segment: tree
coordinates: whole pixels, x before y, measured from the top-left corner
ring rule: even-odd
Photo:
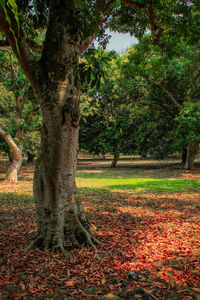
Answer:
[[[178,125],[177,119],[182,110],[187,104],[196,102],[199,98],[199,48],[198,43],[195,45],[188,45],[185,41],[177,44],[172,54],[157,47],[152,47],[148,41],[150,37],[146,36],[138,45],[133,47],[126,53],[127,58],[122,67],[122,76],[126,77],[128,85],[133,89],[139,88],[144,90],[144,96],[139,102],[140,110],[135,111],[139,121],[137,127],[137,135],[136,139],[139,153],[144,154],[148,152],[155,158],[163,158],[177,149],[184,151],[185,147],[191,148],[189,144],[197,144],[191,140],[186,139],[181,144],[182,137],[176,135],[176,129]],[[190,151],[187,152],[191,160],[194,156],[189,155]],[[189,134],[185,131],[185,135]]]
[[[194,103],[187,103],[181,111],[179,116],[178,119],[179,127],[178,125],[177,131],[179,138],[178,142],[179,142],[181,146],[187,147],[187,156],[185,164],[185,169],[190,170],[193,168],[195,155],[196,155],[199,149],[200,135],[200,101],[198,101]]]
[[[9,44],[12,48],[40,103],[43,117],[41,144],[41,151],[35,167],[34,184],[34,191],[38,228],[38,234],[31,246],[38,246],[44,249],[59,250],[66,254],[64,247],[67,244],[85,243],[96,248],[94,244],[99,242],[89,233],[89,223],[85,216],[83,208],[76,193],[75,180],[76,158],[78,143],[79,101],[81,88],[78,73],[78,62],[81,53],[86,50],[93,40],[96,34],[102,34],[105,27],[115,23],[123,29],[118,22],[119,16],[127,16],[126,5],[130,5],[129,10],[130,16],[127,20],[127,28],[132,28],[132,33],[141,32],[140,24],[145,31],[148,23],[154,34],[154,42],[159,39],[166,26],[182,23],[185,16],[192,22],[191,13],[196,7],[192,1],[189,6],[188,1],[173,1],[169,3],[153,1],[114,1],[99,0],[93,1],[66,0],[38,1],[25,1],[18,1],[19,15],[17,15],[15,1],[8,1],[10,5],[5,6],[6,1],[1,1],[0,20],[0,27],[6,38],[1,44]],[[35,41],[30,35],[29,25],[40,28],[47,28],[45,40],[42,46],[42,53],[39,59],[32,52],[30,47],[34,50],[41,48],[36,46]],[[155,14],[158,14],[159,26],[157,24]],[[33,3],[38,12],[34,13]],[[185,14],[180,15],[181,10],[185,10]]]
[[[8,172],[6,176],[6,180],[16,182],[17,180],[17,175],[22,163],[22,157],[21,150],[16,144],[12,138],[9,133],[7,133],[1,126],[0,128],[0,133],[7,143],[11,149],[12,151],[13,156],[13,160],[9,168]]]
[[[27,163],[33,163],[34,158],[37,156],[39,150],[40,140],[40,134],[39,130],[34,130],[36,131],[29,132],[26,134],[23,143],[23,150],[27,155]]]
[[[89,88],[85,94],[81,98],[80,138],[79,141],[81,149],[93,154],[103,155],[110,154],[113,156],[113,160],[110,167],[116,167],[120,154],[129,154],[134,153],[135,148],[132,122],[133,114],[133,105],[134,101],[130,101],[126,96],[124,92],[124,83],[120,83],[120,63],[123,58],[115,53],[110,53],[102,49],[99,54],[106,58],[107,63],[101,63],[103,71],[103,76],[101,79],[100,85]]]
[[[1,67],[0,75],[1,107],[1,116],[0,121],[2,129],[0,133],[8,143],[9,147],[8,153],[10,154],[11,160],[7,175],[6,176],[6,180],[16,182],[18,178],[18,173],[20,169],[22,162],[23,139],[27,132],[32,131],[40,124],[38,112],[39,112],[39,106],[31,88],[30,87],[18,63],[11,50],[5,47],[0,49]],[[9,133],[9,139],[7,138]]]

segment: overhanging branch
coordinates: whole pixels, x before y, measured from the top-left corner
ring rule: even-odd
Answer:
[[[156,22],[155,17],[153,6],[151,3],[151,0],[149,4],[141,4],[136,1],[128,0],[122,0],[122,2],[134,8],[139,9],[147,9],[149,14],[149,18],[150,22],[151,30],[153,34],[153,40],[152,44],[155,45],[159,44],[160,38],[164,31],[164,29],[159,26]]]
[[[29,39],[26,40],[26,41],[33,52],[35,52],[39,54],[42,54],[43,47],[35,42]],[[9,47],[10,45],[11,44],[7,41],[9,40],[0,40],[0,48],[3,47]]]
[[[37,93],[39,93],[40,89],[40,83],[38,77],[39,72],[41,72],[41,68],[39,64],[36,60],[31,52],[29,45],[26,40],[24,33],[21,27],[19,28],[15,18],[13,14],[9,10],[9,17],[11,22],[11,26],[8,22],[4,12],[0,6],[0,29],[5,33],[6,39],[9,43],[21,66],[24,72],[35,91]]]
[[[177,102],[175,98],[169,90],[167,89],[163,80],[159,81],[161,82],[155,82],[153,83],[162,89],[162,90],[168,97],[171,101],[176,107],[177,108],[180,110],[182,108],[180,104]]]

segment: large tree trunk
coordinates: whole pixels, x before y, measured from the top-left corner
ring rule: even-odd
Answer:
[[[34,194],[36,206],[36,214],[38,226],[38,233],[30,247],[37,246],[43,249],[49,249],[53,252],[58,249],[66,255],[65,248],[84,243],[95,248],[94,243],[99,243],[91,234],[89,228],[89,223],[84,213],[84,209],[79,200],[76,189],[75,180],[75,175],[77,158],[78,138],[79,106],[80,88],[75,85],[76,78],[72,76],[70,82],[66,87],[63,86],[57,95],[53,90],[52,95],[51,103],[46,101],[42,101],[43,122],[41,142],[41,151],[36,163],[34,179]],[[65,97],[58,105],[54,105],[61,97],[64,89],[66,89],[65,93]]]
[[[197,140],[193,140],[191,141],[190,141],[188,146],[187,149],[187,156],[185,166],[186,170],[192,170],[194,165],[194,161],[195,155],[196,155],[198,151],[199,141]]]
[[[18,173],[21,167],[22,163],[22,152],[21,150],[16,144],[12,138],[9,133],[7,133],[1,126],[0,129],[0,133],[5,140],[9,146],[12,152],[12,161],[9,167],[8,171],[6,175],[6,180],[14,182],[17,182],[18,178]]]

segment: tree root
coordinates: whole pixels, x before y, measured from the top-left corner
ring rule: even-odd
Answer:
[[[96,251],[98,250],[95,245],[95,244],[100,245],[104,244],[98,240],[87,230],[86,229],[81,223],[78,217],[78,215],[76,219],[76,220],[78,224],[78,226],[80,229],[80,230],[84,235],[86,239],[86,243],[85,241],[84,245],[91,247]]]
[[[96,251],[98,250],[96,246],[104,244],[97,239],[96,239],[87,227],[84,226],[79,218],[78,214],[75,210],[73,215],[74,219],[74,222],[72,226],[66,226],[68,230],[66,233],[66,231],[62,232],[61,228],[56,231],[51,230],[48,228],[38,229],[38,233],[30,244],[25,250],[29,250],[34,248],[38,248],[45,251],[50,249],[50,257],[52,257],[54,252],[59,251],[67,258],[73,263],[73,258],[70,252],[65,250],[65,246],[70,248],[81,244],[87,247],[92,247]]]
[[[43,234],[38,235],[30,244],[27,248],[26,248],[22,250],[26,251],[30,250],[34,248],[38,248],[45,251],[49,249],[50,251],[50,256],[52,259],[53,253],[55,253],[57,251],[61,252],[64,256],[64,257],[69,259],[71,263],[73,262],[73,258],[70,252],[66,251],[63,246],[63,243],[62,238],[53,233],[48,232],[45,237],[45,235]]]

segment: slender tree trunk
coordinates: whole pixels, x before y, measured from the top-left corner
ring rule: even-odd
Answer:
[[[187,157],[187,148],[183,148],[182,151],[182,164],[185,165]]]
[[[18,173],[22,164],[22,152],[20,148],[18,147],[12,138],[9,133],[7,133],[1,126],[0,128],[0,133],[5,140],[8,144],[9,145],[12,152],[12,158],[13,156],[12,162],[9,168],[6,176],[6,180],[14,182],[17,182],[18,178]]]
[[[12,164],[13,159],[13,155],[11,151],[10,152],[9,150],[8,155],[9,164]]]
[[[185,165],[186,170],[192,170],[194,165],[194,161],[195,155],[196,155],[198,151],[199,141],[197,140],[192,140],[194,141],[190,141],[188,146],[187,149],[187,157]]]
[[[36,156],[30,153],[31,152],[26,152],[27,156],[27,162],[28,164],[32,164],[35,157]]]
[[[118,150],[117,149],[114,153],[114,157],[112,162],[111,165],[112,168],[115,168],[117,163],[119,159],[120,154]]]

